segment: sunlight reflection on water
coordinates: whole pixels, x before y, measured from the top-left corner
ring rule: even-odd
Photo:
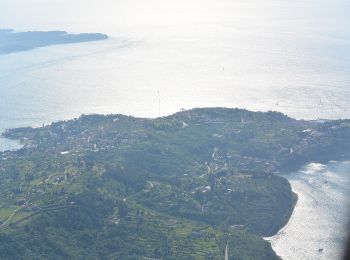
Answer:
[[[286,176],[289,180],[292,186],[293,191],[298,195],[298,201],[291,218],[288,224],[276,235],[268,239],[271,243],[273,248],[282,258],[287,260],[312,259],[341,259],[343,248],[348,234],[346,227],[349,207],[348,200],[350,193],[350,164],[347,162],[332,162],[327,165],[315,164],[310,164],[302,170],[296,173]]]

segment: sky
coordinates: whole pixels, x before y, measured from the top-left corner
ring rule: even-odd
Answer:
[[[10,27],[20,30],[39,30],[62,29],[63,24],[70,30],[79,30],[84,29],[93,31],[132,34],[142,28],[146,30],[145,33],[151,33],[152,29],[164,26],[174,26],[182,24],[191,25],[196,24],[208,24],[225,23],[239,27],[247,27],[269,31],[273,31],[282,27],[291,33],[296,32],[305,32],[320,31],[326,33],[330,31],[334,32],[334,26],[340,31],[346,30],[349,19],[348,13],[350,5],[349,1],[343,0],[296,0],[292,1],[286,0],[267,0],[263,1],[255,0],[160,0],[78,0],[74,1],[66,0],[0,0],[0,27]]]

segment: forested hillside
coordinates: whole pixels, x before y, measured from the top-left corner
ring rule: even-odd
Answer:
[[[308,161],[337,159],[348,156],[347,148],[350,143],[350,122],[345,120],[321,122],[298,121],[276,112],[262,113],[236,109],[210,108],[185,111],[163,118],[147,119],[118,115],[84,115],[77,119],[59,122],[38,128],[23,128],[8,130],[3,135],[8,138],[21,140],[25,147],[20,150],[0,153],[0,259],[223,259],[227,243],[230,259],[278,259],[270,245],[261,237],[274,234],[288,221],[297,198],[292,192],[288,181],[278,175],[297,169]]]

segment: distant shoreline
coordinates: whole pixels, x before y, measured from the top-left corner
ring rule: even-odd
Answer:
[[[0,55],[5,55],[20,52],[32,50],[37,48],[55,45],[68,44],[87,42],[94,41],[99,41],[104,40],[109,38],[108,35],[100,33],[83,33],[75,34],[69,33],[65,31],[38,31],[16,32],[11,29],[0,29],[0,37],[1,41],[0,46]]]

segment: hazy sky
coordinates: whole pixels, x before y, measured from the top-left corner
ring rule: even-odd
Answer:
[[[0,0],[0,27],[11,27],[18,30],[39,29],[45,30],[54,29],[65,29],[73,31],[84,30],[101,31],[113,33],[122,33],[126,34],[141,33],[138,29],[143,28],[146,33],[151,33],[152,29],[162,26],[171,26],[203,24],[214,25],[218,23],[223,24],[227,23],[227,26],[236,26],[237,28],[260,29],[264,31],[273,31],[277,28],[283,27],[287,33],[310,31],[314,32],[319,31],[326,33],[330,31],[334,33],[335,29],[341,32],[347,29],[349,23],[350,1],[344,0],[219,0],[86,0],[48,0]]]

